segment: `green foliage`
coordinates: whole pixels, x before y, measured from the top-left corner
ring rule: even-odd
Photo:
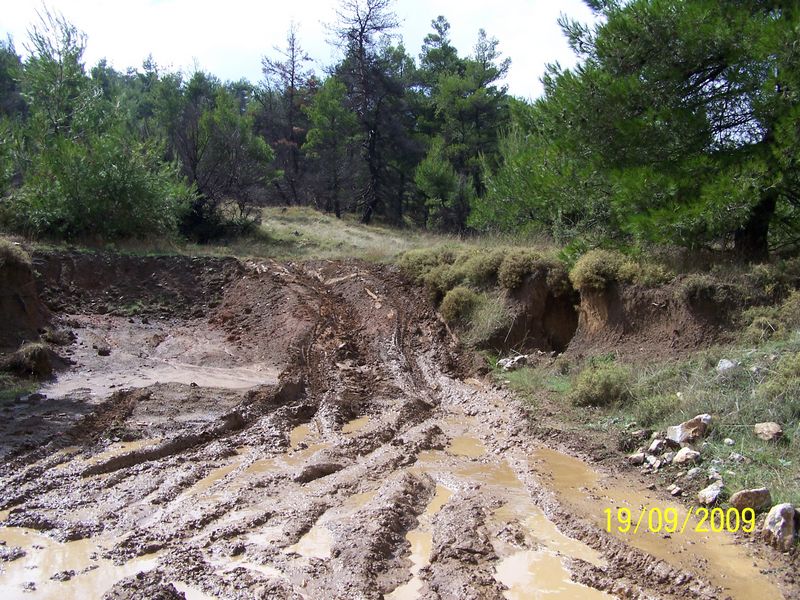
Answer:
[[[486,165],[487,194],[477,201],[470,222],[479,229],[542,230],[561,242],[588,238],[593,246],[611,240],[617,243],[676,243],[690,248],[733,245],[742,257],[764,258],[769,243],[796,244],[798,223],[797,95],[792,91],[800,81],[795,40],[800,14],[787,4],[697,2],[638,0],[596,4],[597,24],[591,27],[562,18],[561,24],[581,62],[571,70],[552,65],[544,77],[545,94],[532,108],[516,107],[512,127],[500,144],[500,166]]]
[[[449,290],[445,295],[439,308],[441,315],[448,324],[464,323],[469,319],[473,310],[478,302],[478,297],[475,292],[464,286],[456,286]]]
[[[800,291],[792,291],[782,303],[777,305],[752,307],[744,311],[742,318],[745,329],[742,335],[744,341],[748,343],[757,344],[763,343],[769,340],[785,340],[795,331],[800,328]]]
[[[80,141],[62,137],[55,138],[34,160],[23,187],[13,194],[2,210],[3,221],[16,230],[27,234],[60,237],[68,239],[92,237],[111,239],[169,234],[175,231],[179,217],[190,197],[190,190],[178,180],[175,171],[170,165],[163,163],[158,149],[152,145],[131,140],[119,128],[101,135],[91,135]]]
[[[624,255],[616,251],[600,249],[596,249],[585,253],[575,263],[570,272],[569,277],[575,287],[581,289],[603,290],[615,282],[621,282],[634,283],[646,286],[653,286],[665,283],[673,279],[674,274],[670,269],[663,265],[643,258],[638,260]]]
[[[570,273],[570,279],[576,288],[581,289],[602,290],[620,279],[620,270],[624,262],[624,256],[616,252],[598,249],[586,253],[576,262]]]
[[[513,323],[513,318],[510,313],[503,294],[495,292],[483,292],[478,295],[476,303],[470,313],[468,323],[462,337],[467,344],[477,348],[484,348],[488,347],[493,338],[499,333],[508,331]]]
[[[630,386],[631,382],[631,374],[628,368],[614,363],[607,363],[596,366],[591,366],[584,369],[578,377],[573,390],[569,395],[571,402],[577,406],[590,406],[596,407],[626,404],[631,398]]]

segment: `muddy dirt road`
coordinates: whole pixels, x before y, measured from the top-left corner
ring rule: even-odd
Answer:
[[[45,399],[25,399],[6,412],[0,432],[4,457],[0,483],[0,569],[0,598],[220,598],[394,598],[782,598],[796,593],[726,534],[616,535],[605,533],[605,508],[671,505],[665,498],[634,480],[603,472],[534,439],[526,415],[508,393],[473,375],[470,360],[432,313],[424,297],[389,267],[331,261],[301,265],[265,263],[226,264],[223,279],[217,267],[149,274],[164,290],[158,312],[124,316],[112,307],[137,301],[137,273],[128,273],[128,285],[108,298],[103,265],[94,267],[95,286],[85,285],[78,296],[67,293],[74,276],[48,262],[39,264],[45,298],[59,298],[59,319],[78,336],[70,348],[73,365],[44,390]]]

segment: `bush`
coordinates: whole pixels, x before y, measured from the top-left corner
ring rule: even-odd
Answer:
[[[755,344],[763,343],[770,339],[781,340],[786,339],[792,331],[800,328],[800,291],[792,291],[782,304],[777,306],[753,307],[743,312],[742,317],[744,328],[743,338],[745,342]]]
[[[675,394],[660,394],[662,395],[648,396],[638,401],[633,412],[637,423],[642,426],[651,426],[659,424],[665,419],[677,411],[680,405],[680,398]]]
[[[68,239],[96,236],[106,239],[146,237],[174,232],[191,196],[189,188],[179,181],[173,167],[163,163],[157,147],[130,140],[121,132],[93,135],[82,141],[63,138],[54,139],[35,160],[22,188],[14,194],[4,208],[3,220],[12,228],[27,234],[44,235]]]
[[[478,298],[477,294],[468,288],[463,286],[457,286],[447,292],[443,299],[439,310],[442,316],[448,324],[464,323],[468,318],[478,302]]]
[[[464,265],[465,272],[470,283],[476,286],[492,286],[497,282],[499,270],[507,253],[507,249],[499,248],[487,252],[479,251],[468,259]]]
[[[587,368],[582,371],[577,380],[574,390],[570,395],[570,400],[577,406],[607,406],[626,403],[631,397],[629,386],[631,376],[629,370],[616,364],[610,363]]]
[[[424,248],[408,250],[401,255],[398,260],[398,265],[403,272],[417,283],[422,283],[426,275],[435,267],[445,264],[452,264],[455,260],[455,254],[453,250],[445,246],[431,248]]]
[[[597,249],[588,252],[581,257],[575,264],[569,275],[571,281],[577,289],[585,289],[602,290],[606,288],[612,283],[620,280],[620,270],[625,260],[622,254],[606,250]]]
[[[471,312],[467,329],[463,337],[465,342],[475,347],[486,347],[493,337],[499,332],[510,329],[513,322],[513,318],[501,293],[485,293],[478,295],[477,302]]]
[[[6,268],[29,269],[32,264],[30,257],[21,246],[14,243],[4,238],[0,238],[0,269]]]

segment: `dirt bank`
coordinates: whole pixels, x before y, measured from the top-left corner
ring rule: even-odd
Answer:
[[[635,537],[605,533],[603,509],[626,503],[664,505],[667,501],[639,483],[559,453],[533,437],[525,414],[508,392],[471,376],[472,360],[436,318],[424,295],[391,267],[352,262],[277,263],[187,259],[146,259],[52,255],[44,257],[40,290],[61,321],[77,333],[71,352],[75,364],[35,401],[25,400],[13,406],[6,422],[28,423],[0,430],[4,459],[0,472],[1,539],[4,550],[0,589],[6,597],[83,598],[118,597],[209,598],[533,598],[553,594],[566,598],[711,598],[790,597],[800,591],[787,577],[785,559],[764,548],[757,557],[723,533],[667,538],[649,533]]]

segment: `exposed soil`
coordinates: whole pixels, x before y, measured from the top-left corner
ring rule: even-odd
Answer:
[[[700,298],[685,298],[681,288],[683,281],[679,278],[670,284],[654,288],[632,285],[613,284],[602,290],[581,289],[577,329],[569,342],[568,353],[588,355],[599,352],[613,352],[619,355],[659,358],[683,354],[729,338],[733,320],[742,307],[733,301],[722,303]]]
[[[722,534],[630,535],[605,533],[605,508],[671,505],[667,499],[624,474],[562,454],[540,429],[536,429],[510,393],[474,377],[474,360],[437,319],[421,291],[408,284],[394,268],[357,262],[241,263],[228,259],[142,258],[51,253],[37,257],[42,297],[77,339],[68,349],[74,364],[43,390],[44,398],[23,398],[5,411],[0,437],[3,465],[0,469],[0,592],[4,598],[343,598],[766,598],[797,597],[786,557]],[[563,326],[542,326],[545,335],[563,335]]]

